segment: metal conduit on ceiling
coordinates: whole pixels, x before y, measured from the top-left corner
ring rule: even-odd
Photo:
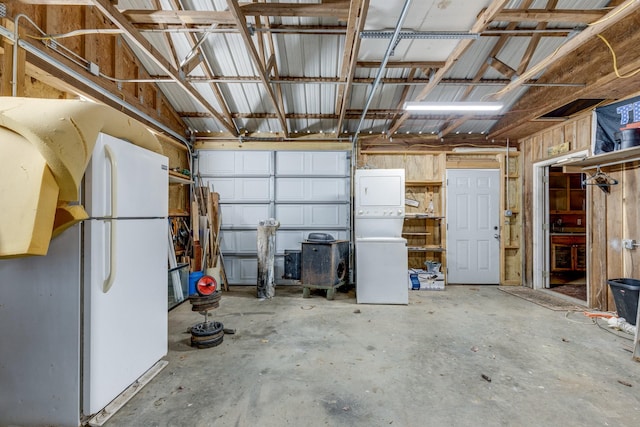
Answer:
[[[411,0],[406,0],[396,25],[391,39],[382,60],[376,76],[372,85],[371,90],[363,108],[362,113],[354,134],[353,143],[355,145],[363,123],[376,90],[380,82],[387,63],[397,43],[401,30],[402,25],[408,13],[409,7],[411,3]]]

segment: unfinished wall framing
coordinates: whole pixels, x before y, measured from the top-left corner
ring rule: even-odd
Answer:
[[[493,151],[460,152],[446,151],[360,151],[357,168],[400,168],[405,170],[406,186],[406,198],[417,201],[419,206],[406,206],[406,219],[402,237],[407,238],[409,251],[408,268],[424,268],[424,261],[428,259],[441,262],[444,270],[446,266],[446,218],[444,218],[446,203],[446,188],[445,175],[447,169],[499,169],[502,177],[501,183],[500,218],[501,229],[500,238],[500,285],[521,285],[522,268],[523,264],[521,238],[522,221],[521,206],[521,164],[519,152],[513,151],[508,153],[497,149]],[[435,219],[413,218],[416,214],[430,212]],[[430,202],[434,207],[431,212]]]

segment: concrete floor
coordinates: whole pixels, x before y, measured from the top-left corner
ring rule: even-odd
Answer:
[[[237,331],[235,335],[226,335],[221,346],[201,350],[190,347],[188,327],[203,320],[186,302],[170,312],[169,365],[110,420],[105,426],[390,426],[640,426],[640,363],[631,360],[631,342],[599,328],[579,312],[572,313],[553,311],[500,291],[496,286],[450,286],[444,291],[412,291],[409,306],[356,305],[353,295],[339,293],[333,302],[316,293],[309,299],[302,299],[300,287],[277,287],[275,299],[261,302],[255,298],[255,287],[236,287],[223,294],[220,308],[211,312],[214,319]]]

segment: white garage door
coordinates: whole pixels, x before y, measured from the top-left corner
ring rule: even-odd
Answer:
[[[276,252],[275,274],[278,283],[286,283],[284,279],[284,250],[300,250],[302,241],[312,232],[328,233],[341,240],[350,240],[350,153],[345,151],[225,151],[199,150],[197,168],[204,183],[212,185],[214,190],[220,194],[222,217],[221,247],[224,257],[226,273],[230,284],[256,285],[257,275],[256,230],[260,220],[274,218],[282,223],[276,234]]]

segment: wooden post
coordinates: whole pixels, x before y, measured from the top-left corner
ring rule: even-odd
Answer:
[[[275,257],[275,234],[281,223],[272,218],[260,222],[257,231],[257,246],[258,266],[257,289],[257,297],[262,300],[269,298],[275,297],[274,259]]]

